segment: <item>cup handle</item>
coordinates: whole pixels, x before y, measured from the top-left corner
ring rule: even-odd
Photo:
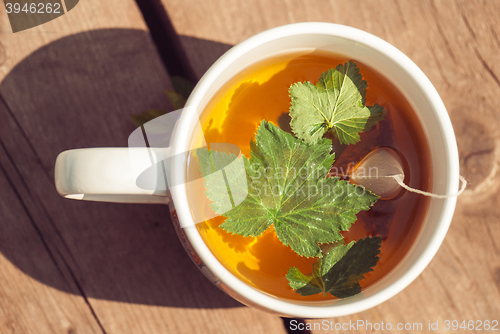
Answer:
[[[168,165],[162,161],[168,156],[170,148],[128,147],[130,148],[98,148],[78,149],[62,152],[57,158],[55,166],[55,182],[58,193],[65,198],[84,200],[123,203],[159,203],[166,204],[170,201],[167,183]],[[138,185],[138,181],[145,171],[149,172],[146,178],[148,184],[146,186],[142,184]]]

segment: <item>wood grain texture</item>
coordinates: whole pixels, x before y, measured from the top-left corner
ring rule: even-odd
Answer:
[[[33,209],[38,209],[19,175],[17,168],[12,162],[11,157],[5,149],[4,143],[0,140],[0,187],[2,191],[0,197],[0,211],[1,215],[0,234],[1,253],[0,261],[0,333],[34,333],[38,331],[45,333],[67,333],[76,328],[83,329],[87,333],[101,333],[100,327],[83,298],[79,294],[78,290],[67,269],[56,260],[57,255],[47,248],[45,237],[40,234],[33,217]],[[32,274],[54,283],[59,286],[64,286],[71,294],[40,283],[23,273],[21,268],[30,267]],[[0,112],[5,111],[5,106],[0,104]]]
[[[345,24],[367,31],[388,41],[409,56],[424,72],[434,84],[448,109],[457,138],[460,157],[461,172],[470,182],[468,189],[458,200],[456,212],[449,232],[437,255],[426,270],[405,290],[390,300],[372,309],[359,314],[330,320],[341,323],[359,320],[394,323],[439,321],[441,325],[438,332],[444,333],[443,320],[499,320],[500,310],[500,220],[500,200],[498,196],[500,184],[500,114],[495,104],[500,92],[500,32],[497,23],[500,19],[500,2],[493,0],[471,1],[432,0],[420,1],[379,0],[371,1],[310,1],[300,0],[278,1],[231,1],[215,0],[199,2],[194,0],[162,0],[188,54],[190,62],[198,76],[202,75],[214,60],[231,46],[263,30],[284,24],[305,21],[321,21]],[[422,332],[415,330],[408,333]]]
[[[19,62],[32,52],[40,47],[60,38],[72,34],[90,30],[110,28],[121,28],[145,30],[146,26],[139,11],[135,2],[130,0],[122,1],[111,1],[106,5],[102,4],[98,1],[89,0],[81,1],[77,6],[78,10],[69,12],[62,17],[42,25],[19,33],[13,34],[11,30],[6,12],[2,9],[0,12],[0,40],[3,47],[0,44],[0,81]]]
[[[44,25],[16,34],[11,34],[4,11],[0,13],[0,333],[234,333],[237,327],[243,333],[263,332],[267,329],[275,334],[284,332],[281,319],[241,305],[217,289],[198,271],[184,251],[171,224],[167,207],[80,202],[63,199],[55,191],[53,176],[55,158],[61,151],[74,148],[126,146],[128,136],[134,129],[129,116],[153,108],[172,110],[163,90],[172,88],[169,77],[163,67],[135,2],[121,0],[103,1],[85,0],[66,15]]]

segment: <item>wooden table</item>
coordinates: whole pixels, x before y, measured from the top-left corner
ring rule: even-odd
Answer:
[[[63,199],[55,192],[53,177],[54,160],[58,153],[69,148],[126,146],[128,136],[134,129],[129,116],[153,108],[169,111],[173,109],[163,90],[172,88],[172,76],[182,75],[196,81],[219,56],[233,45],[265,29],[288,23],[304,21],[324,21],[344,24],[365,30],[390,42],[414,60],[435,85],[448,109],[457,136],[462,174],[470,181],[469,187],[459,199],[455,216],[445,241],[429,267],[405,290],[387,302],[360,314],[327,320],[336,323],[363,320],[373,323],[424,323],[439,321],[439,333],[448,333],[443,326],[445,320],[500,320],[500,146],[500,116],[496,102],[500,92],[500,2],[496,0],[375,0],[327,1],[137,0],[82,0],[72,11],[53,21],[26,31],[12,34],[3,6],[0,12],[0,333],[287,333],[281,318],[241,305],[212,286],[189,260],[176,236],[166,207],[80,202]],[[321,321],[305,320],[313,326]],[[312,333],[329,332],[312,329]]]

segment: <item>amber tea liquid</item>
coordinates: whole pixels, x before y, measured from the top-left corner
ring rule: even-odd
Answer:
[[[243,154],[249,157],[249,144],[262,120],[266,120],[290,132],[288,111],[290,104],[288,89],[292,83],[307,81],[316,83],[323,72],[349,60],[341,56],[318,51],[310,53],[290,53],[266,59],[245,69],[225,84],[206,106],[199,118],[207,143],[231,143],[239,146]],[[429,191],[431,183],[431,165],[429,148],[423,130],[413,109],[396,87],[374,70],[355,60],[363,77],[368,83],[366,103],[370,105],[378,103],[384,106],[387,112],[386,117],[368,132],[361,134],[361,141],[354,145],[341,146],[334,141],[336,159],[331,173],[346,178],[351,170],[366,154],[378,147],[389,147],[398,152],[404,164],[405,183],[414,188]],[[210,250],[227,269],[243,281],[265,292],[283,298],[307,301],[334,299],[331,295],[301,296],[289,287],[286,275],[289,268],[295,266],[305,273],[310,273],[315,259],[301,257],[279,241],[272,226],[259,237],[243,237],[229,234],[219,227],[225,217],[216,217],[195,225]],[[368,211],[359,213],[358,218],[349,231],[343,232],[346,242],[373,235],[381,235],[382,241],[380,259],[376,267],[359,283],[365,288],[376,282],[398,265],[416,238],[427,212],[429,198],[404,191],[392,200],[380,200]],[[202,182],[187,188],[189,204],[193,215],[199,216],[211,212]],[[196,156],[192,155],[187,166],[190,180],[201,177]],[[198,147],[202,135],[195,133],[191,147]]]

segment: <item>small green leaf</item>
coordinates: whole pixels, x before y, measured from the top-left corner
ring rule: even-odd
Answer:
[[[298,293],[304,296],[309,295],[316,294],[321,292],[325,295],[329,293],[336,297],[343,298],[355,295],[361,291],[360,281],[365,278],[363,275],[373,270],[379,259],[378,255],[380,254],[381,237],[368,237],[358,240],[355,244],[354,241],[346,245],[327,245],[324,249],[323,257],[318,260],[312,274],[306,275],[301,272],[295,267],[290,268],[288,272],[287,277],[290,286]]]
[[[290,286],[299,293],[304,296],[308,295],[312,295],[320,293],[323,291],[323,286],[321,281],[308,275],[304,275],[297,267],[293,267],[288,270],[287,277]]]
[[[198,149],[197,154],[200,164],[201,172],[205,180],[205,185],[207,188],[206,196],[212,200],[211,207],[216,213],[223,213],[229,211],[236,205],[240,204],[246,197],[248,192],[248,188],[246,182],[245,160],[239,159],[232,153],[220,152],[212,150],[202,149]]]
[[[290,115],[292,119],[290,124],[295,135],[310,144],[315,143],[328,131],[337,136],[342,144],[353,144],[360,140],[359,133],[368,130],[385,116],[385,111],[383,107],[377,104],[373,106],[366,106],[365,102],[367,83],[363,79],[355,62],[350,61],[342,65],[338,65],[335,69],[331,69],[322,74],[316,85],[306,82],[293,84],[289,90],[291,100]]]
[[[273,225],[277,236],[284,245],[289,246],[299,255],[308,257],[321,256],[321,250],[318,243],[330,243],[343,239],[339,232],[349,229],[356,219],[356,214],[361,210],[368,210],[379,198],[363,188],[335,178],[326,178],[334,160],[334,156],[331,152],[331,140],[323,139],[311,146],[263,120],[256,134],[255,141],[251,140],[251,158],[242,157],[238,172],[224,167],[232,158],[223,154],[210,153],[205,149],[197,149],[202,174],[206,181],[207,197],[213,202],[212,207],[216,213],[228,217],[220,227],[231,233],[246,236],[257,236],[264,232],[269,226]],[[221,191],[228,188],[242,190],[241,186],[236,186],[237,181],[246,180],[242,175],[243,165],[246,176],[247,196],[237,205],[233,193]],[[208,176],[223,167],[226,171],[227,180],[218,176],[217,181]],[[231,196],[235,205],[230,208]],[[238,192],[239,200],[244,196]]]
[[[372,268],[378,263],[380,250],[381,241],[381,237],[367,237],[357,241],[349,250],[323,277],[325,284],[325,290],[337,297],[344,298],[358,293],[362,290],[358,282],[364,279],[364,274],[374,270]]]
[[[326,275],[334,265],[344,257],[344,256],[354,244],[354,241],[353,241],[346,245],[342,244],[336,245],[329,244],[324,246],[323,247],[322,251],[324,255],[322,259],[320,259],[320,265],[321,271],[318,272],[322,277]]]

